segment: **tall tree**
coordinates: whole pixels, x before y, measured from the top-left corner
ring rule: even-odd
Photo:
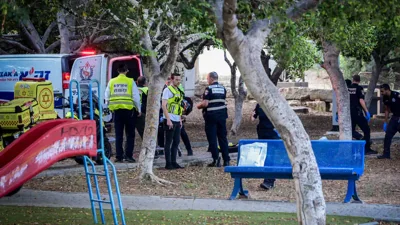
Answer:
[[[369,54],[375,44],[372,34],[372,30],[368,18],[370,13],[369,10],[370,1],[366,0],[352,0],[348,1],[334,0],[330,0],[322,3],[317,12],[307,15],[303,21],[302,29],[306,31],[309,36],[314,39],[323,53],[323,61],[321,65],[327,72],[330,78],[332,86],[336,95],[336,101],[338,108],[340,135],[340,139],[345,140],[352,140],[352,132],[350,110],[350,101],[348,91],[343,74],[339,66],[339,57],[342,52],[345,56],[361,57]]]
[[[370,79],[365,99],[368,109],[370,106],[375,88],[383,68],[388,67],[392,64],[400,61],[400,54],[397,53],[400,48],[400,31],[399,33],[400,25],[399,17],[400,5],[400,1],[392,0],[394,1],[384,1],[371,6],[374,13],[371,16],[371,25],[374,29],[374,35],[377,42],[372,52],[372,58],[375,64],[372,71],[372,75]]]
[[[270,34],[271,28],[280,17],[259,17],[246,32],[246,35],[238,26],[239,21],[236,15],[237,6],[238,4],[236,0],[224,0],[226,1],[214,0],[214,9],[216,16],[216,23],[219,35],[223,40],[225,45],[237,64],[247,88],[260,105],[280,133],[285,144],[293,169],[293,175],[295,183],[298,209],[298,219],[300,224],[325,224],[325,203],[322,191],[322,183],[309,137],[305,131],[300,120],[285,100],[279,93],[277,89],[268,77],[261,62],[259,54],[254,54],[254,52],[260,53],[266,39]],[[295,5],[287,5],[285,1],[282,5],[275,5],[276,12],[283,8],[284,17],[292,19],[299,18],[303,13],[317,6],[319,1],[304,0],[302,1],[297,1]],[[258,3],[265,7],[267,4]]]
[[[146,63],[150,71],[147,75],[149,82],[149,94],[147,103],[146,124],[139,158],[140,168],[140,180],[148,180],[160,184],[168,184],[172,183],[154,175],[153,170],[153,164],[156,145],[159,116],[161,92],[167,78],[173,70],[178,54],[192,43],[205,38],[202,32],[208,32],[207,28],[211,27],[212,22],[208,20],[208,11],[202,9],[210,6],[205,1],[191,0],[181,0],[165,2],[161,0],[143,1],[128,0],[114,3],[112,13],[117,21],[130,33],[130,39],[131,47],[144,55]],[[183,42],[184,47],[180,46]]]

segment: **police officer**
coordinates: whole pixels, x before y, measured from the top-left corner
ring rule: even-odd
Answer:
[[[212,167],[220,167],[220,160],[218,148],[218,145],[220,146],[224,163],[223,161],[223,166],[229,166],[230,157],[229,156],[226,123],[226,119],[228,118],[226,102],[226,90],[223,86],[218,83],[218,74],[215,72],[210,72],[207,76],[207,81],[209,85],[205,90],[202,102],[197,105],[197,109],[203,109],[203,116],[205,120],[205,130],[207,138],[209,145],[209,150],[212,154],[213,162],[207,166]],[[217,137],[218,139],[218,144],[217,143]]]
[[[258,117],[259,118],[259,122],[257,126],[257,131],[258,139],[280,139],[280,137],[274,127],[274,126],[262,109],[259,104],[257,104],[253,112],[253,114],[250,121],[254,121]],[[274,186],[275,179],[264,179],[263,183],[259,185],[262,188],[268,190],[272,189]]]
[[[141,138],[143,139],[143,135],[145,126],[145,118],[147,103],[148,89],[146,79],[144,76],[140,76],[137,81],[138,85],[139,92],[140,96],[141,104],[141,114],[142,114],[138,119],[136,124],[136,128]]]
[[[165,168],[169,170],[174,169],[178,169],[183,168],[176,161],[178,148],[180,140],[180,132],[182,124],[181,117],[182,113],[182,109],[181,104],[183,97],[182,93],[178,89],[181,79],[180,74],[171,74],[171,85],[164,89],[162,97],[162,107],[164,116],[163,118],[163,122],[165,133],[165,144],[164,149],[166,164]]]
[[[382,84],[380,87],[380,91],[383,96],[383,102],[385,106],[385,120],[383,128],[385,132],[384,146],[384,150],[382,155],[377,156],[378,159],[386,159],[384,158],[390,159],[390,148],[392,139],[395,134],[400,131],[400,96],[399,92],[393,91],[392,92],[388,84]],[[394,113],[390,119],[389,124],[388,121],[389,112]]]
[[[368,123],[370,119],[370,113],[369,113],[364,100],[363,88],[359,85],[360,79],[360,75],[354,75],[353,80],[351,85],[348,89],[350,97],[350,108],[352,124],[352,131],[354,131],[357,124],[363,132],[364,136],[364,140],[366,141],[365,150],[365,154],[368,155],[373,154],[377,154],[377,152],[370,149],[371,144],[370,139],[370,129]],[[363,110],[366,114],[364,117]]]
[[[122,162],[124,158],[124,153],[122,145],[123,141],[123,133],[125,128],[126,135],[125,160],[128,162],[135,162],[133,156],[135,133],[135,125],[136,117],[141,115],[141,106],[139,92],[133,79],[126,76],[126,75],[129,70],[125,64],[121,64],[117,70],[119,74],[118,76],[110,80],[105,91],[105,99],[109,109],[114,113],[114,125],[116,140],[116,158],[115,162]]]
[[[363,137],[360,133],[355,130],[355,126],[352,131],[352,137],[356,140],[361,140]],[[350,88],[352,84],[352,81],[350,79],[346,79],[345,81],[348,88]],[[338,121],[338,113],[336,113],[336,121]]]

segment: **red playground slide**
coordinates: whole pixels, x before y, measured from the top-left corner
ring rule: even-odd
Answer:
[[[94,120],[86,120],[80,121],[69,119],[57,119],[40,123],[22,135],[10,145],[0,152],[0,198],[8,194],[17,190],[27,181],[48,168],[55,163],[62,159],[80,155],[97,156],[96,124]]]

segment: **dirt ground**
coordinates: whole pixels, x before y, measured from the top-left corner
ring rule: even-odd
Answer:
[[[176,196],[189,196],[225,199],[229,197],[233,186],[233,181],[229,174],[223,172],[223,168],[208,168],[204,166],[192,166],[181,170],[168,171],[164,169],[157,169],[153,172],[158,176],[174,183],[176,185],[162,186],[146,183],[141,183],[137,180],[138,170],[118,171],[118,176],[121,192],[124,194],[147,195]],[[357,184],[360,198],[367,203],[394,204],[400,204],[400,150],[400,142],[394,142],[392,146],[392,160],[378,160],[373,156],[367,156],[364,175]],[[256,179],[246,179],[243,184],[250,192],[251,199],[275,201],[295,201],[295,193],[293,180],[277,180],[275,189],[266,192],[258,187],[262,180]],[[87,191],[85,176],[57,176],[55,177],[47,177],[31,180],[23,187],[36,189],[71,192],[83,192]],[[324,114],[299,115],[306,130],[312,139],[316,139],[322,136],[332,128],[330,114]],[[347,181],[329,181],[323,180],[324,199],[329,202],[342,202],[346,193]],[[204,124],[199,111],[195,110],[188,118],[186,126],[191,141],[206,141],[204,130]],[[244,111],[244,120],[239,133],[236,139],[245,138],[256,138],[256,123],[250,122],[249,118],[255,102],[247,102]],[[373,131],[381,131],[382,120],[373,119],[370,124]],[[382,142],[377,142],[371,147],[381,152],[383,148]],[[194,148],[195,155],[200,152],[207,152],[206,147]],[[105,182],[101,182],[101,192],[105,192]],[[136,138],[136,146],[140,145],[140,138]],[[137,157],[139,146],[135,150],[135,157]],[[230,115],[233,115],[232,107],[230,107]]]
[[[228,173],[224,173],[223,168],[210,168],[203,166],[191,166],[181,170],[168,171],[162,168],[158,169],[154,171],[157,176],[175,183],[175,185],[166,186],[162,186],[146,183],[141,183],[137,180],[138,170],[134,169],[126,171],[118,171],[118,176],[120,189],[123,194],[144,195],[177,196],[190,196],[208,198],[216,198],[225,199],[229,197],[233,186],[233,180]],[[400,204],[400,152],[394,151],[392,160],[378,160],[372,157],[366,159],[365,173],[357,183],[360,198],[367,203],[394,204]],[[278,201],[295,201],[295,193],[293,180],[277,180],[276,184],[276,188],[270,191],[265,191],[258,187],[262,179],[244,179],[244,185],[250,192],[251,199],[259,200]],[[29,181],[24,187],[43,190],[71,192],[83,192],[87,191],[87,186],[85,176],[67,176],[45,177]],[[342,202],[346,193],[347,181],[337,181],[323,180],[323,187],[324,194],[326,202]],[[100,177],[101,191],[103,194],[106,190],[105,181]],[[400,149],[400,143],[398,142],[393,144],[393,149]],[[206,148],[195,148],[195,154],[200,151],[206,151]],[[374,148],[380,148],[380,145],[374,145]]]

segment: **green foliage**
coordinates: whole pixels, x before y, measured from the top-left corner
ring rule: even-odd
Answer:
[[[285,21],[276,25],[272,33],[268,39],[268,45],[270,49],[270,52],[281,67],[286,69],[291,75],[298,77],[303,77],[304,72],[320,61],[321,56],[313,42],[307,39],[298,32],[298,28],[297,24],[291,21]]]
[[[352,77],[352,75],[357,74],[362,70],[363,66],[362,60],[350,57],[345,57],[341,55],[340,56],[340,67],[342,72],[345,79],[351,79]]]

